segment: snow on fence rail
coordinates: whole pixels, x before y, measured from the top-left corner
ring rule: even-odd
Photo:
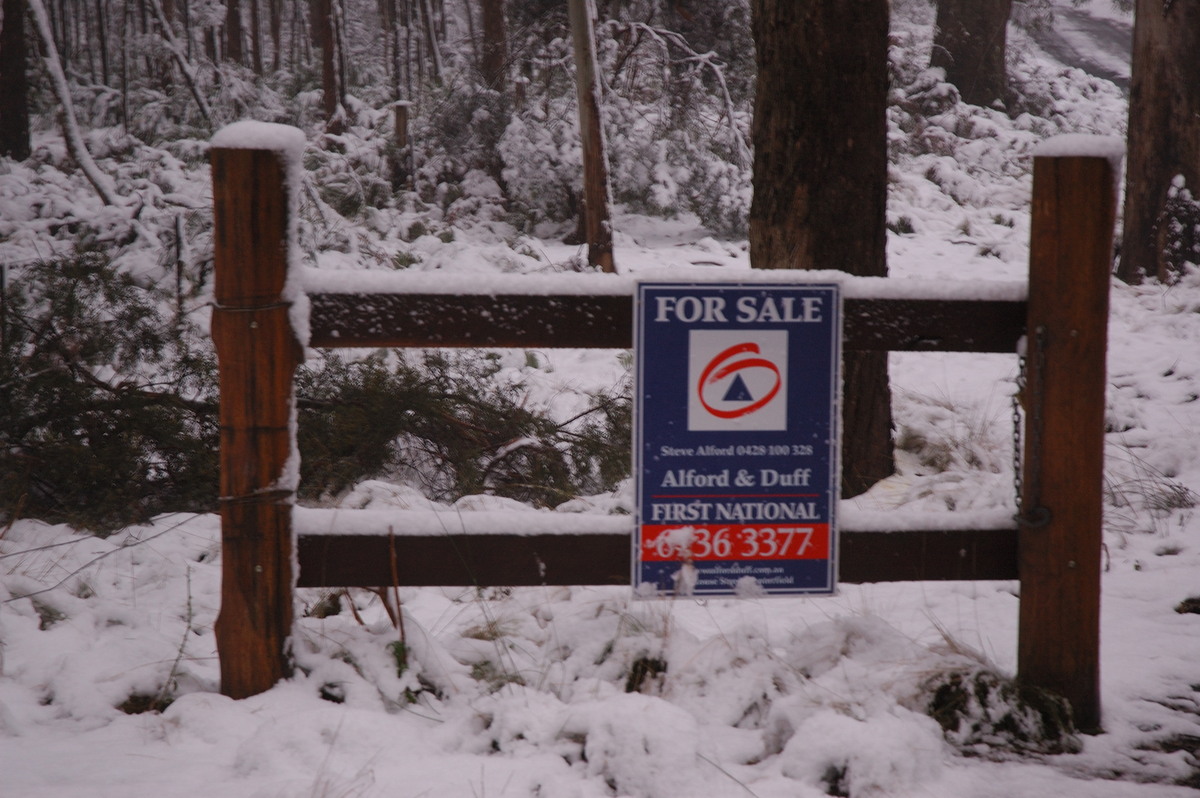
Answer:
[[[509,511],[343,510],[295,508],[293,514],[300,587],[375,587],[391,583],[394,575],[405,586],[435,586],[464,584],[522,586],[553,584],[628,585],[634,519],[630,516],[542,511]],[[839,511],[841,553],[838,580],[849,583],[959,579],[1017,579],[1015,524],[1009,513],[991,511],[947,514],[863,512],[847,506]]]
[[[219,359],[221,402],[222,607],[216,628],[223,692],[236,698],[262,692],[290,673],[288,650],[295,586],[448,585],[620,584],[629,582],[631,518],[546,512],[356,515],[294,508],[299,460],[295,442],[293,378],[305,347],[443,346],[628,348],[632,342],[634,280],[616,275],[476,275],[453,277],[318,271],[299,267],[294,233],[299,151],[304,139],[289,127],[239,122],[213,139],[215,301],[212,328]],[[847,513],[840,535],[842,582],[954,579],[1021,579],[1018,676],[1068,698],[1083,729],[1099,728],[1099,645],[1100,529],[1107,308],[1118,168],[1107,143],[1101,153],[1061,147],[1035,158],[1029,282],[967,285],[850,277],[838,272],[738,272],[739,279],[837,279],[845,288],[845,350],[1016,352],[1020,343],[1026,356],[1021,507],[1017,520],[950,515],[900,520]]]

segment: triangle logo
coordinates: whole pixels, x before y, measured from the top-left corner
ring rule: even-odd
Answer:
[[[741,375],[737,374],[723,397],[723,401],[728,402],[745,402],[752,401],[753,397]]]

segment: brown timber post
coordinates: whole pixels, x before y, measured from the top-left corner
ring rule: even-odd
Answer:
[[[1108,302],[1116,201],[1116,165],[1105,156],[1056,155],[1053,148],[1035,156],[1029,282],[1022,500],[1019,537],[1020,596],[1018,658],[1018,679],[1062,696],[1070,702],[1078,727],[1087,732],[1100,730],[1099,657],[1103,460]]]
[[[221,608],[215,627],[220,666],[222,693],[236,699],[263,692],[292,672],[287,646],[292,627],[293,559],[292,508],[295,486],[289,469],[297,466],[292,429],[294,372],[303,354],[291,325],[284,291],[289,261],[289,194],[283,149],[244,149],[218,146],[236,135],[215,139],[210,154],[213,178],[215,303],[211,330],[219,361],[221,446],[220,463],[223,574]]]

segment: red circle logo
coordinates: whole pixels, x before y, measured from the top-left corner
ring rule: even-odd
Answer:
[[[749,354],[760,355],[761,351],[758,343],[746,342],[729,347],[718,354],[704,369],[697,385],[699,400],[706,411],[714,416],[724,419],[738,418],[752,413],[764,407],[779,393],[782,383],[780,371],[777,365],[768,359],[760,357],[747,357],[735,360],[741,355]],[[731,375],[751,368],[766,368],[773,374],[774,382],[771,388],[760,398],[743,407],[725,410],[716,408],[710,405],[705,398],[705,388],[711,386]]]

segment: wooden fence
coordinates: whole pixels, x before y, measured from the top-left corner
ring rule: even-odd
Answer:
[[[1103,431],[1108,292],[1115,207],[1115,164],[1106,156],[1049,155],[1035,158],[1028,299],[845,298],[844,350],[1015,352],[1023,345],[1026,356],[1022,523],[1012,520],[987,529],[953,529],[953,514],[932,515],[926,529],[896,531],[856,530],[851,519],[840,531],[839,581],[850,583],[921,580],[1021,579],[1018,678],[1067,697],[1082,729],[1099,729],[1099,621]],[[289,231],[290,198],[285,154],[272,146],[229,147],[211,149],[215,216],[215,304],[211,329],[219,357],[223,555],[222,605],[216,627],[223,693],[238,698],[264,691],[291,672],[288,645],[293,617],[293,586],[498,585],[628,584],[630,578],[632,519],[573,518],[571,535],[463,528],[453,533],[406,535],[404,514],[353,534],[294,525],[294,496],[299,457],[295,444],[293,378],[303,351],[293,324],[298,276],[288,270],[297,259]],[[632,344],[633,294],[523,293],[520,275],[493,281],[501,289],[484,294],[308,292],[309,347],[500,347],[629,348]]]

